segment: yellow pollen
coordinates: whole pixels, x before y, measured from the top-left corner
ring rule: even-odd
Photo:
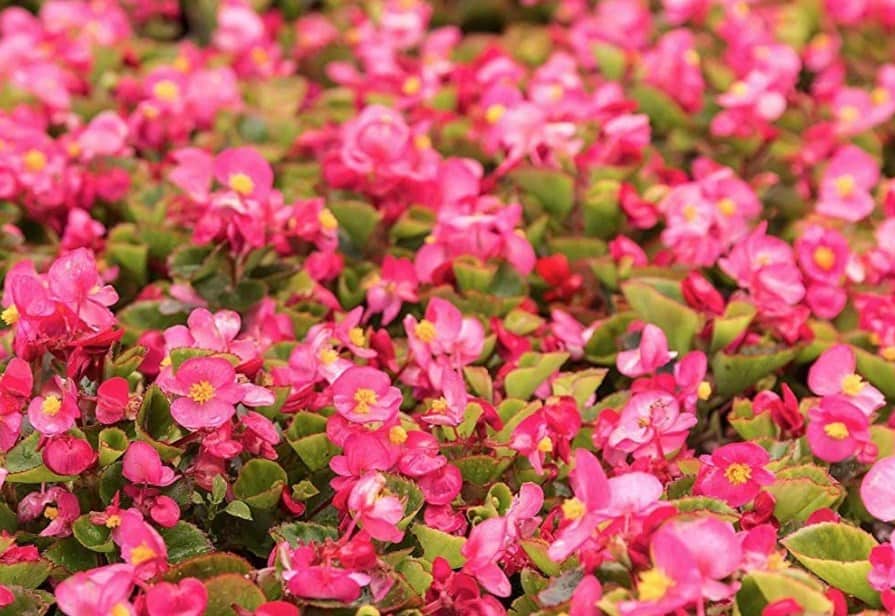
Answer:
[[[697,396],[699,400],[705,401],[710,397],[712,392],[712,388],[710,384],[706,381],[702,381],[698,386],[697,391]]]
[[[655,567],[640,574],[637,586],[640,601],[655,601],[660,599],[665,596],[670,588],[674,585],[674,581],[662,571]]]
[[[584,516],[586,512],[586,506],[580,499],[573,497],[564,501],[561,507],[565,518],[571,520],[576,520]]]
[[[129,616],[131,612],[128,608],[124,603],[116,603],[112,608],[110,612],[110,616]]]
[[[50,520],[54,520],[58,517],[59,513],[58,508],[51,506],[46,506],[43,513],[44,517]]]
[[[161,360],[160,365],[162,367],[169,367],[172,363],[171,356],[167,355]]]
[[[148,104],[143,107],[143,115],[149,119],[154,119],[159,116],[160,112],[155,106]]]
[[[849,197],[854,192],[855,186],[855,182],[853,176],[849,175],[844,175],[835,179],[835,187],[840,197],[845,198]]]
[[[413,138],[413,142],[415,147],[420,150],[426,150],[432,148],[432,143],[431,139],[428,135],[422,134],[418,134]]]
[[[725,216],[730,217],[736,213],[737,209],[736,203],[730,197],[725,197],[718,201],[716,204],[717,209]]]
[[[363,329],[358,327],[354,327],[349,330],[348,336],[351,343],[356,346],[361,347],[366,346],[366,338]]]
[[[20,315],[17,307],[13,304],[8,307],[1,312],[0,313],[0,317],[6,325],[12,325],[16,323],[19,319]]]
[[[130,557],[131,564],[137,566],[154,558],[157,556],[156,551],[143,542],[131,550]]]
[[[828,437],[838,440],[843,440],[849,436],[849,431],[846,425],[842,422],[832,422],[824,426],[824,431]]]
[[[236,173],[228,177],[228,186],[234,191],[243,196],[247,196],[251,194],[255,187],[253,180],[247,175],[243,173]]]
[[[39,150],[35,149],[30,149],[23,157],[23,162],[26,170],[32,173],[37,173],[43,170],[47,164],[47,159],[45,154]]]
[[[864,382],[860,375],[853,373],[843,377],[840,385],[844,394],[851,396],[855,396],[860,394],[864,387]]]
[[[332,231],[338,228],[338,221],[332,212],[332,211],[327,208],[323,208],[318,214],[318,221],[322,228],[328,231]]]
[[[179,99],[180,93],[179,87],[175,82],[168,80],[162,80],[154,84],[152,91],[154,96],[158,99],[165,102],[173,102]]]
[[[59,397],[55,395],[50,395],[45,398],[41,404],[41,410],[45,415],[54,416],[61,410],[61,401]]]
[[[76,142],[72,141],[73,142],[68,143],[66,147],[67,152],[70,157],[74,158],[80,155],[81,151],[80,145]]]
[[[113,514],[108,516],[105,522],[105,526],[111,529],[119,527],[121,523],[121,519],[119,515]]]
[[[814,251],[812,257],[817,266],[826,271],[831,270],[835,264],[836,260],[835,254],[833,250],[826,246],[818,246]]]
[[[747,482],[751,479],[751,468],[747,465],[740,463],[735,463],[730,465],[725,469],[724,474],[725,478],[733,485],[741,485]]]
[[[334,349],[330,348],[323,348],[318,353],[318,360],[325,365],[329,365],[333,363],[338,357],[338,353]]]
[[[191,385],[190,387],[188,397],[197,404],[204,404],[213,399],[215,392],[213,385],[208,380],[203,380]]]
[[[430,410],[433,412],[440,414],[446,413],[449,407],[447,401],[443,397],[435,400],[431,403]]]
[[[416,325],[414,331],[415,335],[423,342],[428,344],[434,341],[438,335],[434,324],[430,321],[424,319]]]
[[[174,68],[180,72],[185,73],[189,71],[190,67],[190,63],[188,59],[181,55],[176,57],[172,63]]]
[[[686,63],[692,66],[698,66],[701,59],[699,53],[693,49],[689,49],[682,55]]]
[[[506,111],[506,107],[503,105],[498,103],[494,103],[488,107],[485,113],[485,117],[488,123],[492,124],[496,124],[502,118]]]
[[[740,1],[734,5],[733,9],[736,15],[742,18],[750,14],[750,9],[748,3],[744,1]]]
[[[639,427],[642,428],[646,428],[650,426],[651,424],[651,419],[647,417],[640,417],[637,421]]]
[[[393,444],[398,445],[402,444],[407,441],[408,436],[406,431],[401,425],[397,425],[392,427],[389,431],[389,441]]]
[[[817,34],[812,40],[811,44],[817,47],[823,48],[827,46],[832,42],[830,36],[824,33]]]
[[[402,92],[406,95],[411,96],[417,94],[421,89],[422,83],[419,77],[415,76],[409,76],[404,82],[402,86]]]
[[[260,47],[256,47],[251,50],[250,56],[253,62],[258,65],[263,65],[268,63],[270,58],[268,53],[264,49]]]
[[[539,452],[545,453],[549,453],[553,451],[553,444],[550,438],[545,436],[538,443],[537,448]]]
[[[891,362],[895,360],[895,346],[888,346],[881,349],[880,353],[884,359]]]
[[[858,119],[860,115],[860,111],[855,106],[847,105],[840,108],[837,113],[838,119],[842,122],[848,124],[852,123]]]
[[[745,83],[741,81],[737,81],[731,85],[730,90],[733,94],[737,96],[741,96],[745,95],[748,91],[748,87]]]
[[[871,99],[874,105],[882,105],[887,103],[890,99],[890,95],[888,91],[884,88],[878,87],[873,90],[871,94]]]
[[[564,93],[564,89],[561,85],[557,84],[550,85],[549,95],[552,100],[557,101],[563,97]]]
[[[369,406],[377,403],[378,399],[376,394],[373,390],[366,388],[360,388],[355,391],[354,396],[355,405],[354,412],[361,414],[365,414],[369,412]]]
[[[698,212],[697,208],[693,204],[688,204],[683,207],[682,212],[684,219],[688,222],[693,222],[697,218]]]

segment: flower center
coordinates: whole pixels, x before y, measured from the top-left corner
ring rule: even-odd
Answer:
[[[163,80],[156,83],[153,87],[153,95],[158,99],[165,102],[175,102],[179,97],[180,93],[178,85],[172,81],[168,80]]]
[[[734,485],[741,485],[747,482],[751,479],[751,469],[748,465],[740,463],[735,463],[730,465],[725,469],[724,474],[727,480]]]
[[[549,437],[545,436],[538,443],[537,448],[539,452],[545,453],[549,453],[553,451],[553,443]]]
[[[201,405],[206,403],[214,397],[215,390],[212,384],[208,380],[203,380],[191,385],[189,391],[189,398],[194,402]]]
[[[683,207],[682,212],[684,219],[688,222],[693,222],[697,218],[698,212],[697,208],[692,204],[687,204]]]
[[[889,92],[884,88],[877,87],[873,90],[871,94],[871,98],[872,102],[876,105],[882,105],[890,101],[890,97]]]
[[[119,527],[121,523],[121,519],[119,515],[115,514],[110,514],[107,518],[105,522],[105,526],[111,529]]]
[[[118,603],[113,606],[110,612],[110,616],[129,616],[131,612],[126,605],[122,602],[123,603]]]
[[[424,319],[416,325],[414,331],[415,335],[423,342],[428,344],[434,341],[438,335],[434,324],[430,321]]]
[[[643,601],[653,601],[658,600],[665,596],[670,588],[674,585],[674,581],[662,571],[656,567],[640,574],[637,588],[640,600]]]
[[[338,357],[338,353],[334,349],[330,348],[324,348],[319,351],[318,356],[318,360],[325,365],[329,365],[333,363]]]
[[[19,319],[20,315],[18,310],[15,305],[10,305],[0,313],[0,318],[8,325],[12,325],[16,323]]]
[[[52,521],[58,517],[59,513],[58,508],[53,506],[46,506],[43,513],[44,517]]]
[[[881,349],[880,352],[883,358],[888,361],[895,361],[895,346],[886,346]]]
[[[378,400],[376,394],[372,389],[366,388],[360,388],[355,391],[354,396],[355,405],[354,412],[361,414],[365,414],[369,412],[370,405],[376,404]]]
[[[839,109],[838,114],[838,119],[842,122],[846,124],[852,123],[857,120],[860,115],[859,110],[855,107],[850,105],[846,105]]]
[[[720,200],[715,204],[717,208],[724,216],[729,217],[733,216],[737,212],[736,202],[729,197],[725,197]]]
[[[731,93],[737,96],[741,96],[745,95],[748,91],[748,87],[745,83],[741,81],[737,81],[731,85],[730,89]]]
[[[408,436],[406,431],[401,425],[397,425],[392,427],[389,431],[389,439],[392,444],[398,445],[402,444],[407,441]]]
[[[44,414],[52,417],[53,416],[57,415],[61,408],[61,401],[59,397],[55,395],[50,395],[45,398],[41,404],[41,410]]]
[[[318,214],[318,222],[324,230],[332,231],[338,228],[338,221],[329,208],[323,208]]]
[[[445,413],[448,410],[449,406],[445,398],[441,397],[433,401],[431,404],[430,411],[441,414]]]
[[[846,425],[842,422],[832,422],[824,425],[824,431],[828,437],[837,440],[843,440],[849,436],[849,431]]]
[[[852,373],[843,377],[841,384],[841,389],[846,395],[855,396],[860,394],[864,387],[864,382],[859,374]]]
[[[131,564],[137,566],[154,558],[157,556],[156,551],[143,542],[131,550],[130,556]]]
[[[27,171],[34,173],[40,172],[46,167],[47,161],[46,155],[38,149],[31,149],[24,155],[23,160],[24,165]]]
[[[710,397],[712,392],[712,388],[710,383],[706,381],[701,381],[697,388],[697,396],[699,400],[705,401]]]
[[[813,253],[813,259],[817,266],[826,271],[831,270],[835,264],[836,259],[835,254],[832,249],[826,246],[818,246]]]
[[[584,516],[586,512],[586,506],[581,500],[576,497],[573,497],[564,501],[561,507],[565,518],[571,520],[576,520]]]
[[[852,195],[855,189],[855,181],[852,175],[844,175],[835,179],[835,187],[838,193],[841,198],[846,198]]]
[[[354,327],[349,330],[348,336],[351,343],[356,346],[361,347],[366,346],[366,338],[363,329],[358,327]]]
[[[488,123],[495,124],[503,117],[506,112],[506,106],[496,103],[491,105],[486,109],[485,116]]]
[[[424,134],[419,134],[413,137],[414,146],[420,150],[427,150],[432,147],[432,143],[431,139],[428,135]]]
[[[404,82],[402,88],[402,92],[406,95],[411,96],[417,94],[421,89],[422,83],[419,77],[415,76],[409,76]]]
[[[260,47],[254,47],[250,53],[252,61],[257,65],[262,66],[269,62],[269,55],[266,50]]]
[[[691,48],[684,52],[683,57],[686,63],[692,66],[698,66],[700,62],[700,56],[698,52]]]
[[[228,186],[234,191],[243,196],[248,196],[254,191],[254,183],[250,177],[244,173],[236,173],[228,177]]]

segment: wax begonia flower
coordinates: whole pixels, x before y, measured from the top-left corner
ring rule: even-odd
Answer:
[[[129,383],[122,377],[113,377],[102,382],[97,389],[97,402],[95,412],[97,420],[103,424],[113,424],[124,419],[129,398]]]
[[[870,439],[868,418],[860,409],[844,399],[833,395],[822,399],[819,405],[811,409],[808,414],[807,440],[812,452],[817,457],[828,462],[839,462],[854,455],[861,455],[874,445]]]
[[[876,461],[864,477],[860,489],[860,494],[865,507],[870,514],[879,519],[888,522],[895,519],[895,499],[893,499],[893,488],[895,484],[892,480],[895,475],[895,457],[889,456]]]
[[[171,405],[171,416],[181,425],[192,430],[220,427],[236,413],[236,404],[240,403],[250,406],[261,406],[273,404],[274,398],[270,391],[254,384],[237,382],[236,373],[231,363],[226,359],[214,357],[196,357],[187,360],[178,368],[171,379],[165,381],[164,388],[169,392],[179,396]]]
[[[71,525],[80,514],[80,507],[76,496],[70,492],[60,487],[52,487],[45,491],[28,493],[19,503],[18,508],[19,519],[24,522],[29,522],[42,517],[50,522],[39,534],[46,537],[65,537],[71,535]]]
[[[701,587],[703,598],[715,601],[726,599],[735,593],[738,588],[738,584],[726,584],[720,581],[727,578],[740,567],[742,556],[741,544],[730,522],[724,522],[711,515],[687,521],[673,520],[657,532],[670,531],[677,537],[690,553],[702,578]]]
[[[71,476],[79,475],[93,465],[97,459],[96,453],[89,443],[84,439],[74,437],[67,434],[63,434],[48,439],[42,451],[42,459],[47,468],[60,475]]]
[[[349,495],[347,504],[357,522],[371,537],[384,541],[400,542],[404,534],[396,525],[404,515],[404,506],[396,496],[385,494],[386,479],[381,473],[368,473],[357,482]]]
[[[817,213],[851,222],[861,220],[870,214],[874,208],[874,200],[870,192],[879,179],[879,166],[872,157],[856,146],[847,145],[841,148],[835,153],[823,175],[817,207]]]
[[[354,367],[347,370],[332,384],[333,402],[338,412],[348,420],[357,423],[387,422],[395,417],[402,399],[401,391],[392,385],[388,375],[376,369],[365,367]]]
[[[196,578],[188,577],[176,583],[163,582],[153,585],[145,594],[145,606],[149,616],[163,616],[174,613],[184,616],[200,616],[205,613],[208,602],[208,592],[204,584]]]
[[[32,426],[42,434],[46,436],[55,436],[65,433],[75,424],[75,420],[81,415],[78,406],[76,389],[72,383],[56,377],[53,387],[48,388],[43,394],[32,399],[28,406],[28,418]]]
[[[168,486],[176,480],[176,475],[173,469],[162,464],[159,454],[153,446],[141,441],[137,441],[130,444],[123,458],[122,476],[135,483],[163,487]]]
[[[381,314],[383,327],[396,318],[404,302],[418,302],[418,296],[417,292],[418,282],[415,270],[411,261],[386,255],[383,260],[380,273],[365,283],[366,291],[367,311],[364,316],[365,320],[374,314]]]
[[[770,460],[768,453],[761,447],[753,443],[729,443],[713,451],[711,455],[700,456],[702,464],[694,486],[697,493],[701,493],[724,501],[732,507],[739,507],[753,500],[763,486],[773,482],[775,476],[765,468]]]
[[[120,547],[122,559],[128,564],[134,567],[136,577],[145,580],[153,578],[160,573],[165,571],[168,566],[166,545],[160,534],[142,518],[139,512],[133,509],[121,511],[119,524],[112,531],[112,539]]]
[[[630,350],[619,352],[616,361],[618,369],[621,373],[632,378],[652,373],[672,360],[678,354],[674,352],[669,352],[667,340],[664,332],[653,324],[646,324],[642,330],[638,348]]]
[[[87,616],[91,614],[112,614],[116,616],[133,616],[137,613],[130,600],[135,580],[134,568],[127,564],[111,564],[101,567],[76,573],[59,584],[55,591],[55,596],[59,609],[68,616]]]
[[[667,393],[658,391],[647,391],[631,397],[623,409],[617,426],[609,436],[608,442],[611,446],[630,453],[637,457],[659,457],[677,450],[683,443],[690,429],[698,421],[692,413],[681,413],[676,399]]]
[[[609,504],[611,499],[608,480],[598,459],[586,449],[576,449],[574,456],[574,466],[570,476],[570,482],[574,493],[573,497],[564,501],[562,505],[562,512],[565,519],[569,521],[568,525],[562,529],[547,551],[550,558],[556,561],[563,561],[591,536],[598,523],[605,517],[602,512]]]
[[[824,351],[811,367],[808,376],[808,385],[815,394],[822,396],[840,396],[869,416],[885,404],[885,398],[879,390],[865,381],[856,371],[857,365],[855,352],[848,345],[840,344],[831,347]]]
[[[70,252],[58,258],[49,269],[47,276],[49,289],[56,299],[68,307],[90,327],[97,330],[107,327],[114,322],[114,317],[108,307],[118,302],[118,294],[112,286],[104,284],[99,276],[93,253],[82,248]]]
[[[569,457],[569,443],[580,429],[581,421],[576,402],[571,396],[550,401],[542,408],[520,422],[513,432],[509,446],[527,457],[535,471],[542,475],[544,460],[548,454],[553,454],[566,461]]]

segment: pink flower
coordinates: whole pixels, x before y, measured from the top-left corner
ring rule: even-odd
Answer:
[[[825,462],[839,462],[856,454],[863,454],[873,447],[870,437],[868,418],[861,410],[843,398],[836,396],[822,398],[819,406],[812,408],[808,414],[809,421],[806,434],[812,453]]]
[[[860,489],[860,494],[865,507],[870,514],[879,519],[886,522],[895,520],[895,457],[890,456],[879,460],[873,464],[862,481]]]
[[[82,247],[63,255],[54,261],[47,274],[49,289],[56,299],[65,305],[80,317],[82,321],[95,330],[103,329],[115,323],[115,317],[107,307],[118,302],[118,295],[112,286],[104,284],[97,271],[96,263],[92,252]]]
[[[208,593],[204,584],[196,578],[186,578],[175,584],[167,582],[162,582],[150,587],[145,596],[145,604],[148,616],[167,616],[175,614],[182,616],[202,616],[205,612],[208,601]]]
[[[77,144],[80,150],[80,156],[87,161],[95,157],[116,156],[125,154],[125,147],[128,134],[128,127],[125,121],[114,111],[104,111],[95,116],[84,130],[78,137]]]
[[[349,508],[356,522],[373,538],[383,541],[400,542],[405,534],[396,525],[402,518],[404,514],[404,506],[398,498],[384,492],[386,477],[380,473],[373,472],[367,474],[358,481],[352,489],[347,502]]]
[[[97,420],[102,424],[113,424],[124,419],[126,409],[129,399],[129,383],[122,377],[113,377],[102,382],[97,390],[97,402],[95,412]]]
[[[135,575],[141,579],[148,580],[165,571],[168,567],[167,558],[167,548],[163,539],[156,530],[144,521],[140,513],[134,509],[120,511],[120,525],[114,528],[112,532],[112,539],[121,548],[121,556],[124,561],[135,568]]]
[[[273,185],[273,171],[269,163],[253,148],[249,147],[230,148],[222,152],[215,158],[213,168],[214,177],[219,183],[235,193],[242,199],[252,199],[262,203],[267,200]]]
[[[29,522],[42,516],[50,522],[40,533],[40,536],[49,537],[68,537],[71,533],[71,524],[80,514],[80,508],[77,497],[73,494],[60,487],[51,487],[45,491],[39,492],[31,492],[19,501],[18,512],[19,519],[24,522]]]
[[[295,573],[288,578],[287,585],[289,592],[297,596],[312,599],[329,599],[349,604],[357,600],[361,594],[362,586],[369,584],[369,576],[330,566],[309,566],[296,569]]]
[[[763,486],[773,482],[774,474],[764,468],[771,459],[763,448],[753,443],[731,443],[715,449],[711,455],[704,455],[699,458],[702,463],[695,485],[695,492],[723,500],[733,507],[739,507],[753,500]]]
[[[257,346],[251,339],[237,338],[241,327],[241,316],[232,310],[222,310],[212,313],[204,308],[197,308],[191,312],[187,320],[187,326],[177,325],[169,328],[164,332],[166,347],[168,352],[178,348],[198,348],[237,355],[242,361],[249,361],[258,354]]]
[[[219,427],[231,419],[236,410],[234,405],[241,403],[250,406],[263,406],[273,404],[275,399],[268,389],[249,383],[237,383],[236,373],[231,363],[227,359],[212,357],[197,357],[186,360],[178,369],[171,379],[166,380],[163,384],[165,391],[179,396],[171,405],[172,416],[181,425],[192,430]]]
[[[696,424],[697,418],[691,413],[680,413],[678,401],[668,393],[660,391],[648,391],[632,396],[623,409],[617,425],[610,435],[608,442],[610,446],[638,457],[662,457],[679,449],[683,444],[691,427]]]
[[[856,146],[848,145],[837,150],[824,172],[816,211],[821,214],[851,222],[856,222],[868,216],[874,209],[874,200],[870,192],[879,179],[879,166],[875,159]]]
[[[872,547],[869,557],[871,565],[871,570],[868,574],[868,582],[876,591],[889,591],[895,584],[895,547],[891,542],[891,537],[890,542]]]
[[[499,516],[484,521],[473,527],[466,542],[462,547],[461,551],[466,560],[463,571],[474,576],[485,589],[494,594],[501,597],[510,597],[511,589],[509,580],[496,562],[503,552],[507,526],[506,518]]]
[[[176,480],[176,475],[173,469],[163,465],[159,454],[154,447],[142,441],[133,441],[124,453],[122,475],[131,482],[148,485],[163,487],[168,486]]]
[[[583,578],[575,589],[570,603],[569,616],[599,616],[602,611],[596,606],[602,597],[602,586],[598,579],[593,575],[589,574]]]
[[[868,417],[885,404],[885,398],[880,391],[865,381],[855,371],[857,366],[855,352],[847,345],[839,344],[829,348],[821,354],[809,371],[808,384],[813,393],[822,396],[840,396],[858,408]]]
[[[387,175],[397,170],[408,149],[411,136],[410,130],[402,116],[393,109],[379,105],[372,105],[367,107],[353,119],[342,126],[342,144],[340,154],[342,163],[351,170],[362,175],[373,173]]]
[[[96,462],[97,454],[85,439],[75,437],[65,434],[49,438],[42,451],[42,459],[47,468],[60,475],[74,476],[82,473]]]
[[[113,564],[83,572],[79,572],[64,580],[56,587],[55,596],[59,609],[68,616],[93,616],[99,614],[113,614],[117,616],[133,616],[137,613],[129,600],[134,584],[134,568],[127,564]]]
[[[619,371],[623,374],[632,378],[654,373],[659,368],[663,366],[676,357],[677,353],[668,351],[667,338],[661,329],[651,324],[646,324],[642,330],[638,348],[618,353],[616,363]]]
[[[397,413],[402,400],[402,395],[399,389],[391,385],[391,381],[387,374],[371,367],[352,367],[345,371],[332,385],[333,402],[338,412],[348,420],[356,423],[389,422]]]
[[[382,314],[381,324],[384,326],[391,322],[398,314],[404,302],[418,302],[417,292],[418,282],[413,263],[407,259],[401,259],[386,255],[383,260],[381,271],[368,282],[366,288],[367,312],[364,316],[365,320],[374,314]]]
[[[562,506],[563,517],[569,523],[561,528],[548,550],[548,554],[551,559],[558,562],[563,561],[592,536],[599,522],[606,517],[601,513],[610,504],[610,487],[604,471],[598,459],[590,452],[584,449],[576,449],[574,467],[570,474],[570,483],[575,497],[565,500]]]
[[[569,443],[577,434],[581,426],[581,420],[575,399],[569,396],[548,402],[545,406],[526,418],[514,429],[509,446],[527,457],[532,466],[538,474],[543,474],[543,463],[547,454],[554,454],[559,458],[567,461],[570,453]]]
[[[33,427],[42,434],[46,436],[53,436],[65,433],[75,425],[75,421],[80,415],[76,389],[73,383],[64,380],[59,377],[55,377],[52,385],[48,386],[42,395],[35,397],[28,405],[28,418]]]
[[[738,588],[738,584],[725,584],[720,581],[735,572],[740,566],[742,558],[742,546],[730,522],[724,522],[710,515],[691,520],[673,520],[661,528],[658,533],[670,531],[680,540],[695,562],[696,568],[701,577],[702,597],[712,601],[719,601],[729,598]]]
[[[442,372],[441,387],[443,395],[432,402],[421,420],[431,425],[449,425],[454,426],[458,425],[463,421],[469,397],[463,377],[460,373],[453,370],[446,370]]]

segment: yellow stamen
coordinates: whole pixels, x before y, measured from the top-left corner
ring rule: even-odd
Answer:
[[[571,520],[576,520],[584,516],[586,512],[586,506],[580,499],[573,497],[564,501],[561,507],[565,518]]]
[[[250,54],[252,61],[257,65],[264,65],[268,63],[270,59],[269,54],[262,47],[256,47],[251,50]]]
[[[414,332],[417,338],[418,338],[424,343],[430,343],[434,341],[438,335],[434,324],[430,321],[424,319],[415,326]]]
[[[705,401],[710,397],[712,392],[712,388],[710,384],[706,381],[701,381],[697,389],[697,396],[699,400]]]
[[[715,204],[718,209],[724,216],[729,217],[733,216],[737,210],[736,202],[729,197],[725,197],[720,200]]]
[[[879,87],[874,89],[871,93],[871,99],[874,105],[882,105],[888,103],[891,97],[888,90],[884,88]]]
[[[640,601],[655,601],[660,599],[665,596],[670,588],[674,585],[674,581],[662,571],[656,567],[640,574],[637,586]]]
[[[44,517],[52,521],[56,519],[59,515],[59,511],[57,507],[46,506],[43,513]]]
[[[824,430],[827,436],[836,440],[843,440],[849,436],[849,431],[846,425],[842,422],[832,422],[825,425]]]
[[[688,222],[693,222],[697,218],[698,212],[697,208],[692,204],[687,204],[682,208],[682,212],[684,219]]]
[[[6,325],[12,325],[16,323],[20,318],[20,314],[16,306],[13,304],[8,307],[1,312],[0,313],[0,317]]]
[[[849,124],[855,122],[860,116],[860,111],[855,106],[847,105],[842,107],[838,110],[837,117],[842,123]]]
[[[156,551],[143,542],[131,550],[130,557],[131,564],[137,566],[154,558],[157,556]]]
[[[108,516],[105,522],[105,526],[111,529],[119,527],[121,523],[121,519],[119,515],[113,514]]]
[[[411,96],[417,94],[421,89],[422,83],[419,77],[415,76],[409,76],[404,82],[402,86],[402,92],[406,95]]]
[[[367,343],[363,328],[358,327],[354,327],[349,330],[348,336],[351,343],[356,346],[360,347],[364,347]]]
[[[338,357],[338,353],[334,349],[330,348],[323,348],[318,353],[318,360],[325,365],[329,365],[333,363]]]
[[[831,270],[835,264],[836,258],[834,251],[830,248],[826,246],[818,246],[814,251],[812,257],[817,266],[826,271]]]
[[[33,173],[37,173],[43,170],[47,164],[47,157],[42,151],[35,149],[31,149],[25,153],[22,160],[27,171]]]
[[[496,124],[502,118],[506,111],[506,107],[504,105],[497,103],[491,105],[487,108],[485,113],[485,117],[488,123],[492,124]]]
[[[881,356],[886,360],[891,362],[895,360],[895,346],[888,346],[881,349],[880,352]]]
[[[842,390],[846,395],[853,396],[859,395],[863,389],[865,384],[860,375],[853,373],[843,377],[840,385]]]
[[[355,391],[354,398],[355,403],[354,412],[361,414],[365,414],[369,412],[369,407],[376,404],[378,400],[376,393],[372,390],[368,388],[360,388]]]
[[[561,85],[557,84],[552,84],[549,89],[549,95],[552,100],[557,101],[563,97],[564,93],[564,89]]]
[[[401,425],[397,425],[392,427],[389,431],[389,441],[393,444],[398,445],[402,444],[407,441],[408,436],[406,431]]]
[[[415,147],[420,150],[426,150],[432,148],[432,143],[431,139],[428,135],[424,134],[418,134],[413,138],[413,142]]]
[[[855,182],[853,176],[849,175],[844,175],[835,179],[835,187],[840,197],[845,198],[849,197],[855,191]]]
[[[252,193],[255,187],[253,180],[246,173],[235,173],[228,178],[228,186],[234,191],[243,196],[247,196]]]
[[[212,384],[208,380],[203,380],[191,385],[190,387],[188,397],[197,404],[204,404],[214,398],[215,390]]]
[[[112,608],[110,612],[110,616],[128,616],[132,613],[124,603],[116,603]]]
[[[693,49],[689,49],[682,55],[686,63],[692,66],[698,66],[701,59],[699,53]]]
[[[190,62],[186,57],[182,56],[178,56],[172,63],[174,68],[180,72],[185,73],[189,71],[190,67]]]
[[[446,413],[449,407],[449,406],[445,398],[442,397],[435,400],[431,403],[430,410],[435,413],[442,414]]]
[[[332,231],[338,228],[338,221],[329,208],[323,208],[318,214],[318,222],[324,230]]]
[[[741,81],[737,81],[731,85],[730,89],[731,93],[737,96],[744,96],[748,91],[748,87],[745,83]]]
[[[180,95],[179,87],[175,82],[168,80],[162,80],[154,84],[152,91],[155,98],[165,102],[173,102],[179,99]]]
[[[545,436],[538,443],[537,448],[539,452],[545,453],[549,453],[553,451],[553,443],[549,437]]]
[[[59,397],[55,395],[49,395],[41,402],[41,410],[45,415],[54,416],[59,413],[61,406],[61,401]]]
[[[724,472],[725,477],[732,485],[741,485],[747,482],[751,479],[751,468],[747,465],[740,463],[734,463],[727,467]]]

